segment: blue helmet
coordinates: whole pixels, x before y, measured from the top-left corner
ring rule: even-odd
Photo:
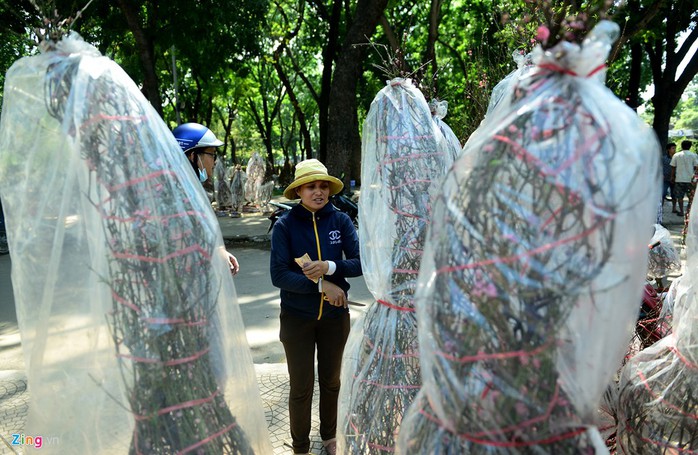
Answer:
[[[209,128],[197,123],[186,123],[176,127],[173,131],[173,134],[181,148],[185,153],[195,148],[206,147],[217,147],[223,145],[223,142],[217,139],[215,135]]]

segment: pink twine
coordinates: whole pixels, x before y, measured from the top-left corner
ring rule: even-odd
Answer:
[[[161,364],[167,366],[173,366],[194,361],[198,359],[209,352],[211,348],[207,348],[194,354],[191,356],[179,359],[164,361],[158,359],[146,358],[134,356],[127,354],[116,354],[117,357],[124,358],[138,362],[143,363],[157,364]]]
[[[415,310],[414,308],[404,307],[398,306],[384,300],[378,299],[377,302],[389,308],[401,311],[414,312]]]
[[[106,211],[102,211],[102,218],[108,220],[112,221],[127,222],[132,222],[139,219],[150,220],[156,220],[165,221],[169,219],[176,218],[181,218],[189,216],[202,217],[206,215],[202,212],[190,210],[188,211],[166,215],[161,215],[149,216],[151,215],[141,216],[121,217],[114,215],[106,215]]]
[[[433,153],[418,153],[414,154],[402,155],[393,159],[389,159],[387,160],[381,161],[380,166],[383,167],[396,163],[405,161],[409,161],[436,156],[443,156],[444,154],[440,152],[435,152]],[[429,138],[434,136],[423,136],[423,138]]]
[[[427,139],[435,137],[432,135],[423,135],[411,136],[406,134],[402,136],[381,136],[378,138],[380,142],[381,141],[396,140],[403,139]]]
[[[389,447],[374,443],[368,442],[367,441],[367,445],[372,448],[376,448],[384,451],[393,452],[395,451],[394,447]],[[350,424],[356,435],[357,434],[362,435],[365,433],[359,429],[354,423],[354,422],[351,418],[350,420]]]
[[[523,258],[532,256],[536,254],[541,253],[561,245],[575,241],[588,236],[601,227],[609,218],[600,222],[586,230],[574,236],[561,239],[556,241],[525,252],[506,257],[493,258],[482,261],[465,264],[457,266],[446,266],[436,270],[439,274],[471,269],[502,263],[509,263],[514,262]]]
[[[640,378],[644,387],[652,398],[661,402],[666,406],[672,409],[679,414],[690,418],[694,420],[698,420],[698,415],[686,412],[681,409],[672,403],[664,399],[663,396],[658,395],[650,388],[648,384],[648,380],[642,371],[638,371],[638,375]]]
[[[581,76],[575,72],[565,68],[552,64],[541,64],[537,66],[540,67],[539,68],[572,76]],[[581,77],[590,77],[602,70],[606,68],[606,64],[601,64],[594,69],[585,76]]]
[[[545,413],[537,417],[525,421],[519,424],[497,429],[483,431],[471,434],[453,432],[447,427],[443,423],[440,419],[422,409],[418,412],[427,419],[435,423],[458,437],[477,444],[490,446],[503,447],[524,447],[542,444],[548,444],[577,436],[588,430],[583,427],[564,433],[535,441],[496,441],[481,439],[480,436],[485,436],[494,434],[510,432],[518,430],[524,430],[528,427],[539,422],[549,420],[552,411],[558,401],[559,385],[556,384],[554,395]]]
[[[627,432],[636,434],[639,439],[644,442],[649,443],[656,446],[670,449],[673,451],[683,453],[694,454],[698,453],[698,451],[687,448],[683,448],[673,445],[659,441],[648,438],[637,433],[630,425],[631,424],[626,423],[625,427]],[[618,438],[618,442],[620,446],[623,453],[628,453],[622,443],[622,438]]]
[[[491,360],[500,360],[521,357],[529,357],[537,355],[548,348],[548,347],[554,343],[551,341],[531,351],[526,351],[522,350],[514,351],[491,353],[490,354],[479,352],[478,354],[471,356],[456,357],[437,350],[436,354],[445,359],[461,363]]]
[[[132,186],[154,178],[164,175],[170,175],[177,176],[176,172],[169,170],[161,170],[136,178],[132,179],[114,186],[107,186],[108,192],[115,192],[125,187]]]
[[[386,187],[388,189],[392,191],[399,190],[397,189],[415,184],[431,184],[433,180],[429,179],[413,179],[409,180],[406,180],[402,183],[398,185],[390,185]]]
[[[381,389],[396,390],[407,390],[420,389],[422,385],[393,385],[385,384],[375,381],[366,380],[362,380],[359,382],[375,386]],[[358,379],[358,376],[354,375],[352,379]]]
[[[229,431],[233,428],[237,426],[237,423],[232,423],[227,427],[196,443],[176,453],[179,454],[186,454],[199,447],[206,444],[216,438]]]
[[[120,296],[114,291],[112,289],[112,298],[118,302],[119,303],[131,309],[137,313],[141,313],[141,309],[139,308],[134,304],[126,300]]]
[[[398,354],[391,354],[385,353],[380,347],[375,345],[370,338],[364,337],[367,343],[370,348],[375,350],[376,353],[382,357],[392,359],[409,358],[413,358],[418,357],[418,353],[412,352],[414,353]]]
[[[676,346],[672,346],[668,349],[675,353],[680,360],[688,367],[692,369],[698,369],[698,366],[689,360],[680,352]]]
[[[206,398],[195,400],[186,401],[179,404],[170,406],[159,410],[154,414],[159,416],[178,410],[196,406],[210,402],[218,395],[219,391],[217,389],[213,394]],[[153,417],[153,414],[149,415],[140,415],[134,414],[135,419],[138,421],[147,420]]]
[[[208,321],[205,318],[201,320],[195,321],[188,321],[182,318],[171,319],[169,318],[142,318],[142,322],[143,321],[150,324],[175,325],[181,325],[186,327],[197,326],[201,326],[206,325]]]
[[[173,258],[179,257],[194,252],[200,252],[206,259],[210,259],[210,256],[207,251],[202,248],[199,244],[195,244],[186,248],[178,250],[161,258],[152,257],[127,253],[114,253],[114,257],[118,259],[135,259],[145,262],[163,263]]]

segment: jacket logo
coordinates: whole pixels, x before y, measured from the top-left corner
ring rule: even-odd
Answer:
[[[341,232],[338,230],[334,230],[329,232],[330,245],[331,244],[336,244],[341,243]]]

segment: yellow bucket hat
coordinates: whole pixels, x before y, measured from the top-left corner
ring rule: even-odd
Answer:
[[[288,199],[298,199],[295,189],[304,184],[319,180],[327,181],[330,185],[330,196],[339,193],[344,186],[341,180],[329,175],[326,167],[318,159],[308,159],[296,164],[294,180],[284,191],[283,195]]]

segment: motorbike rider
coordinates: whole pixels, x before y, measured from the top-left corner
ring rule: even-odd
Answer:
[[[172,131],[175,138],[189,160],[193,168],[204,188],[210,187],[212,189],[212,183],[213,167],[217,158],[216,149],[223,144],[210,129],[198,123],[190,122],[178,126]]]
[[[210,129],[205,126],[198,123],[191,122],[179,125],[172,132],[178,143],[190,162],[195,173],[205,189],[208,188],[213,189],[211,177],[213,174],[213,168],[217,158],[216,149],[223,144]],[[234,255],[228,253],[231,271],[233,275],[239,273],[239,263]]]

